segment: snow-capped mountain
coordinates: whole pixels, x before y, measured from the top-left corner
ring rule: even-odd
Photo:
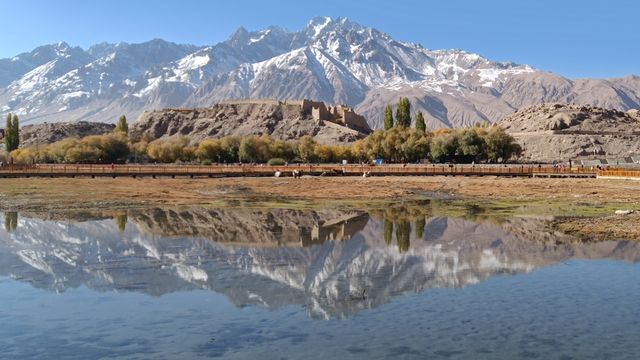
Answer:
[[[237,306],[258,305],[272,309],[293,305],[303,305],[311,316],[322,318],[346,317],[359,311],[380,306],[403,294],[419,293],[435,288],[463,287],[479,283],[493,276],[524,273],[573,258],[622,260],[634,263],[640,261],[640,244],[632,241],[610,241],[583,243],[557,232],[544,230],[543,224],[550,219],[512,218],[499,225],[492,222],[474,222],[458,218],[436,217],[426,219],[423,235],[417,236],[413,227],[407,249],[401,251],[397,235],[390,244],[385,243],[383,222],[364,215],[357,218],[353,228],[353,218],[343,223],[349,237],[342,231],[329,231],[315,241],[304,242],[313,236],[312,226],[323,224],[336,212],[287,210],[215,209],[154,209],[133,216],[121,231],[111,219],[82,222],[68,221],[48,221],[20,216],[16,221],[16,228],[9,232],[0,226],[0,275],[29,283],[35,287],[60,292],[83,285],[97,291],[133,291],[159,296],[170,292],[204,289],[224,294]],[[364,288],[368,292],[365,300],[352,299],[353,294],[361,294]]]
[[[482,121],[495,122],[522,106],[549,101],[579,103],[623,110],[640,107],[640,78],[636,76],[605,80],[590,79],[572,80],[525,65],[497,62],[460,50],[429,50],[420,45],[395,40],[385,33],[342,18],[317,17],[311,20],[303,30],[292,32],[276,26],[252,33],[241,27],[225,41],[211,46],[180,45],[158,39],[138,44],[97,44],[86,50],[61,43],[41,47],[13,58],[0,60],[0,110],[20,114],[24,123],[87,120],[112,122],[123,113],[133,120],[141,111],[164,107],[205,106],[227,99],[262,98],[293,99],[307,98],[348,105],[365,115],[373,127],[380,127],[383,107],[396,102],[399,96],[409,96],[415,110],[422,110],[430,127],[449,127],[470,125]]]

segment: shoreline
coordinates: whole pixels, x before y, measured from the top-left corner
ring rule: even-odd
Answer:
[[[490,201],[512,200],[525,202],[556,201],[594,205],[613,204],[629,205],[640,210],[640,182],[626,179],[602,179],[579,178],[573,179],[497,177],[493,176],[477,177],[417,176],[351,177],[304,177],[296,179],[292,178],[259,177],[175,179],[167,178],[152,179],[148,178],[36,178],[0,179],[0,209],[12,209],[19,210],[26,207],[41,206],[53,208],[86,208],[91,204],[99,206],[106,202],[114,202],[129,206],[170,204],[177,205],[204,205],[226,200],[239,200],[252,197],[310,201],[383,200],[405,199],[418,197],[431,198],[453,198]]]
[[[402,176],[368,177],[305,177],[296,179],[268,177],[254,178],[172,179],[128,178],[58,178],[0,179],[0,211],[52,213],[87,212],[93,211],[116,212],[134,208],[167,207],[225,207],[234,206],[273,208],[281,207],[308,208],[323,206],[344,207],[383,207],[392,202],[405,202],[417,200],[438,200],[458,206],[471,205],[486,208],[488,213],[507,216],[531,213],[556,217],[555,225],[558,230],[580,236],[587,240],[611,239],[615,238],[640,240],[640,227],[637,214],[640,210],[640,182],[629,180],[599,179],[566,179],[491,177]],[[635,210],[635,215],[614,215],[615,209]]]

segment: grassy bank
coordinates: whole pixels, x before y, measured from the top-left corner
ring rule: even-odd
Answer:
[[[430,214],[437,216],[476,217],[497,217],[539,215],[556,217],[556,227],[560,230],[577,234],[596,234],[595,238],[640,238],[638,219],[632,216],[612,217],[616,209],[631,209],[640,211],[640,183],[621,180],[579,179],[560,179],[472,177],[374,177],[370,178],[322,177],[306,177],[301,179],[279,178],[172,179],[136,179],[128,178],[106,179],[0,179],[0,210],[48,213],[99,211],[115,212],[135,208],[178,206],[287,208],[345,207],[369,211],[384,211],[395,206],[428,206]]]

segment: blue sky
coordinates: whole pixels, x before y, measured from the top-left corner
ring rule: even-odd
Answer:
[[[457,48],[478,53],[493,60],[523,63],[570,77],[613,77],[640,73],[640,0],[539,0],[535,1],[497,0],[392,0],[382,1],[320,0],[316,2],[287,0],[282,1],[256,0],[207,1],[185,0],[174,1],[126,0],[81,1],[63,0],[0,0],[3,28],[0,32],[0,58],[11,57],[21,52],[28,51],[39,45],[63,41],[85,48],[97,42],[140,42],[155,38],[200,45],[213,44],[226,39],[239,25],[254,31],[270,25],[279,25],[292,30],[301,29],[314,16],[345,16],[364,25],[374,27],[389,34],[399,40],[419,43],[430,49]]]

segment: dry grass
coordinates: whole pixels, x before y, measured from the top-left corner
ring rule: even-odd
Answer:
[[[282,178],[167,179],[138,178],[96,179],[83,178],[69,179],[58,178],[0,179],[0,208],[16,208],[40,206],[59,208],[77,207],[84,208],[96,205],[115,204],[119,206],[158,205],[166,204],[179,205],[191,205],[210,204],[222,200],[229,200],[252,196],[272,196],[295,199],[324,200],[366,200],[404,198],[418,195],[445,194],[466,198],[500,200],[506,199],[527,201],[548,200],[587,203],[587,204],[620,203],[635,205],[640,204],[640,182],[619,180],[583,179],[544,179],[477,177],[374,177],[370,178],[350,177],[307,177],[302,179]]]
[[[116,211],[133,207],[166,206],[214,206],[238,202],[253,204],[259,199],[261,206],[274,207],[284,205],[274,200],[283,199],[288,200],[286,206],[304,206],[310,203],[343,201],[356,203],[381,200],[412,199],[423,197],[457,197],[467,200],[506,205],[541,204],[547,207],[557,204],[564,204],[555,210],[554,215],[561,215],[554,225],[561,231],[578,234],[590,240],[611,239],[640,239],[640,223],[637,216],[601,216],[619,208],[640,210],[640,182],[624,180],[578,179],[547,179],[475,177],[306,177],[301,179],[283,178],[165,179],[137,178],[106,178],[46,179],[42,178],[20,179],[0,179],[0,210],[12,210],[52,214],[69,211]],[[581,218],[567,209],[567,204],[582,208]],[[593,214],[583,210],[595,208]]]

